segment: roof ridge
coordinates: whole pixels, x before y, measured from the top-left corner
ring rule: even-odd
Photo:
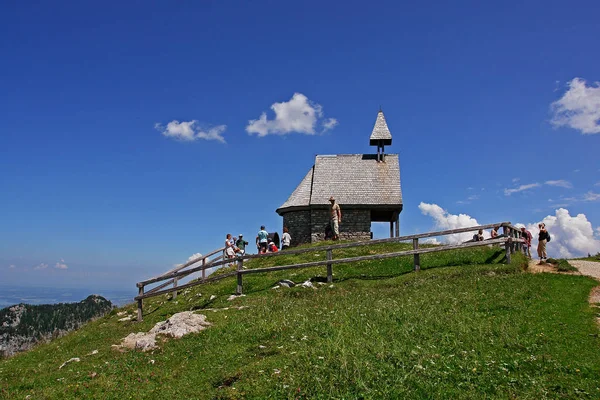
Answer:
[[[313,164],[312,168],[310,188],[309,200],[309,204],[313,203],[312,202],[312,198],[314,183],[314,176],[316,161],[315,164]]]

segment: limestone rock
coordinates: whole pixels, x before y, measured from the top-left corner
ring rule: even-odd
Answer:
[[[174,315],[165,321],[158,322],[148,333],[141,332],[132,333],[123,339],[122,343],[116,348],[121,348],[138,349],[144,351],[148,351],[156,348],[156,335],[163,335],[175,338],[181,338],[182,336],[202,330],[211,325],[210,323],[206,321],[206,316],[201,314],[195,314],[190,311],[185,311]]]
[[[80,362],[80,358],[76,357],[75,357],[73,358],[72,358],[63,363],[59,368],[60,369],[61,369],[66,365],[72,362]]]
[[[294,282],[290,280],[285,279],[278,282],[278,283],[280,286],[289,288],[290,287],[294,287],[295,285],[295,283]]]

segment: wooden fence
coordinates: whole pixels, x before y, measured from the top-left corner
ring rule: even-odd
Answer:
[[[143,300],[150,297],[173,293],[174,299],[179,290],[235,276],[237,277],[237,287],[236,294],[243,294],[243,275],[291,269],[305,268],[319,266],[327,266],[327,282],[332,282],[333,276],[333,265],[362,261],[383,259],[413,255],[415,272],[420,270],[420,255],[422,254],[474,247],[485,246],[492,244],[504,245],[507,263],[511,262],[511,255],[516,251],[522,251],[525,240],[521,236],[521,231],[508,222],[501,223],[484,225],[384,239],[329,245],[296,250],[286,250],[282,252],[240,256],[233,258],[227,259],[222,248],[188,262],[156,277],[137,283],[138,294],[135,298],[138,304],[138,321],[142,321],[143,315]],[[428,238],[489,229],[500,226],[504,229],[501,237],[480,241],[470,241],[459,244],[445,245],[423,248],[419,248],[419,240]],[[326,251],[326,259],[312,262],[253,269],[243,269],[243,264],[245,260],[286,255],[301,254]],[[372,255],[333,259],[333,250],[337,249],[352,248],[384,243],[394,243],[412,240],[413,250],[384,253]],[[238,266],[235,271],[213,277],[206,277],[206,270],[235,262]],[[201,272],[201,278],[178,286],[178,280],[197,272]],[[145,287],[162,281],[167,281],[145,292]],[[209,259],[220,252],[221,256]],[[201,262],[200,266],[187,268]],[[164,289],[171,284],[171,288]]]

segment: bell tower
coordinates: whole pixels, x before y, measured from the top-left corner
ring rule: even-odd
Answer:
[[[387,125],[383,111],[380,109],[378,113],[376,121],[372,132],[370,138],[370,146],[377,146],[377,162],[385,162],[385,145],[392,145],[392,136]]]

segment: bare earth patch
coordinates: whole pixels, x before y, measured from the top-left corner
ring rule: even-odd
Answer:
[[[528,266],[528,271],[532,273],[554,273],[561,274],[578,275],[582,274],[578,272],[559,272],[552,264],[548,263],[539,264],[539,262],[535,260],[530,260]]]
[[[596,286],[598,287],[593,288],[590,294],[589,301],[590,304],[599,304],[600,302],[600,286]]]

